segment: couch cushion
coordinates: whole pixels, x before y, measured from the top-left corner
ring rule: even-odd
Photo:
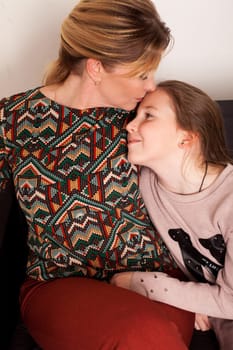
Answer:
[[[231,152],[232,157],[233,155],[233,100],[218,100],[217,102],[219,103],[223,116],[224,120],[226,136],[227,140],[227,144]]]

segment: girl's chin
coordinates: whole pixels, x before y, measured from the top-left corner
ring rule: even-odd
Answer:
[[[132,156],[128,155],[128,160],[131,164],[138,165],[143,165],[141,164],[140,163],[139,159],[137,159],[137,157]]]
[[[134,164],[134,163],[128,156],[128,162],[132,164]]]

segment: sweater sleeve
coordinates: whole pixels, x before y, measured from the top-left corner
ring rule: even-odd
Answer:
[[[6,229],[7,224],[9,217],[10,209],[12,202],[13,194],[13,190],[10,169],[7,160],[7,153],[5,143],[5,132],[4,103],[3,99],[0,103],[0,216],[1,220],[0,231],[0,252],[2,247]]]
[[[214,317],[228,319],[233,319],[233,229],[230,228],[226,236],[226,252],[224,266],[218,273],[215,283],[205,283],[190,281],[181,281],[166,274],[161,272],[134,272],[131,281],[131,289],[154,300],[172,305],[176,307],[197,313],[205,314]]]
[[[7,160],[7,155],[6,138],[5,131],[6,119],[4,113],[4,100],[3,100],[1,101],[0,102],[0,191],[4,190],[4,187],[9,180],[11,176],[11,174]]]
[[[148,297],[148,298],[174,306],[192,312],[205,314],[209,316],[228,319],[233,319],[233,293],[231,288],[226,285],[219,285],[224,283],[221,275],[219,279],[220,281],[213,285],[206,283],[202,283],[190,281],[185,282],[169,276],[167,274],[160,272],[152,273],[154,272],[134,272],[131,281],[131,289],[138,293]],[[223,274],[227,273],[224,268]]]

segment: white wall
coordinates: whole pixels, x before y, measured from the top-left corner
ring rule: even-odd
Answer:
[[[233,0],[154,0],[161,17],[171,29],[175,42],[173,49],[163,60],[156,75],[157,80],[166,79],[180,79],[197,85],[208,92],[213,98],[224,99],[233,99]],[[0,98],[41,84],[44,69],[50,61],[56,57],[58,48],[60,25],[63,19],[77,2],[77,0],[0,0],[0,41],[1,45],[0,60]]]
[[[171,52],[165,57],[160,66],[157,77],[161,79],[171,78],[184,80],[197,85],[208,92],[213,98],[226,99],[233,99],[233,0],[154,0],[161,16],[170,27],[175,40],[174,46]]]

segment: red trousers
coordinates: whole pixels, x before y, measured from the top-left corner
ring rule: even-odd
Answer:
[[[41,282],[29,280],[24,283],[21,290],[21,312],[23,321],[33,337],[43,350],[171,350],[180,350],[187,349],[192,335],[194,323],[194,315],[190,313],[165,304],[154,302],[134,292],[92,279],[74,277],[70,278],[63,278],[47,282]]]

